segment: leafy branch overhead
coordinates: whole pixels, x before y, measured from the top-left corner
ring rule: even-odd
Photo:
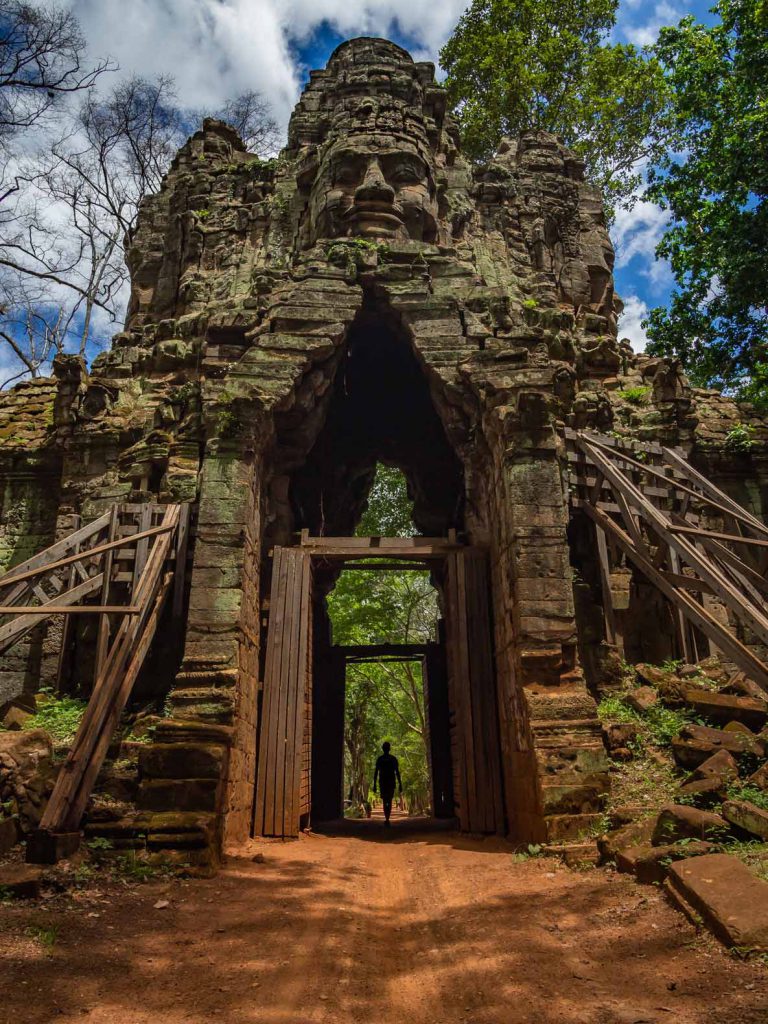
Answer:
[[[566,143],[586,160],[588,176],[604,190],[608,205],[628,204],[641,179],[639,161],[656,157],[662,148],[666,127],[667,86],[658,58],[631,45],[610,43],[609,36],[615,24],[618,0],[582,0],[544,4],[539,0],[473,0],[439,57],[447,73],[446,86],[462,129],[465,150],[474,158],[490,160],[503,136],[512,136],[527,129],[544,129],[562,137]]]

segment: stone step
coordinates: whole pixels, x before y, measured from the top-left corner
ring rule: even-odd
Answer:
[[[41,868],[25,864],[13,864],[0,867],[0,893],[15,898],[29,898],[34,899],[39,897],[40,893],[43,872]]]
[[[211,865],[215,858],[216,843],[215,839],[216,815],[193,812],[175,812],[155,813],[131,810],[119,818],[109,821],[88,821],[84,828],[86,839],[101,838],[109,841],[116,856],[127,851],[145,851],[152,854],[164,855],[171,860],[184,861],[200,866]]]
[[[716,847],[713,843],[697,840],[682,844],[675,844],[664,846],[653,846],[649,844],[642,844],[620,850],[615,857],[618,872],[634,874],[638,882],[650,884],[664,881],[669,869],[676,860],[695,858],[713,853]]]
[[[559,857],[568,867],[579,868],[590,866],[597,866],[600,860],[600,854],[595,839],[590,841],[558,844],[552,844],[543,848],[542,852],[544,856]]]
[[[768,883],[758,878],[735,856],[716,853],[678,862],[670,866],[665,889],[672,901],[693,920],[697,918],[724,944],[741,952],[768,952]]]

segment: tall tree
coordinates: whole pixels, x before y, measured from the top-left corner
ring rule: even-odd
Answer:
[[[90,64],[85,55],[85,43],[78,22],[70,9],[53,4],[36,4],[15,0],[0,0],[0,152],[4,165],[0,188],[0,202],[18,188],[11,145],[20,133],[45,126],[58,111],[63,97],[92,87],[103,72],[114,67],[107,60]]]
[[[59,135],[45,148],[19,164],[19,177],[27,187],[15,202],[0,209],[0,305],[6,316],[0,340],[5,340],[19,361],[19,375],[41,373],[57,351],[74,350],[84,355],[94,338],[94,316],[99,311],[102,336],[122,316],[128,279],[123,248],[132,235],[143,197],[157,191],[176,151],[201,122],[204,112],[185,109],[178,104],[172,80],[164,75],[152,81],[134,76],[115,83],[109,90],[93,93],[61,119]],[[274,122],[265,103],[255,93],[247,93],[230,101],[217,115],[232,121],[255,145],[273,146]],[[48,329],[52,318],[58,327],[54,333]],[[47,284],[47,299],[37,293]]]
[[[665,85],[658,60],[631,45],[608,43],[609,35],[615,23],[618,0],[473,0],[439,55],[447,74],[446,85],[462,129],[465,148],[474,158],[490,158],[503,135],[514,135],[528,128],[542,128],[563,137],[566,143],[585,158],[589,177],[602,187],[608,204],[629,203],[641,179],[638,162],[658,152],[664,133]]]
[[[768,403],[768,9],[764,0],[720,0],[712,10],[720,21],[704,26],[689,15],[677,27],[662,29],[655,50],[671,86],[674,118],[674,150],[651,167],[649,196],[669,211],[671,222],[656,252],[670,260],[677,285],[667,309],[653,309],[647,323],[652,353],[677,355],[696,384],[722,386],[766,408]]]

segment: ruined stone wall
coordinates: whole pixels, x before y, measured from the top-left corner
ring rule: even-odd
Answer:
[[[733,426],[751,417],[727,399],[690,387],[675,363],[638,356],[616,336],[620,301],[613,292],[613,255],[598,191],[584,180],[584,165],[552,135],[536,131],[503,142],[495,158],[477,167],[465,161],[432,67],[384,40],[355,40],[338,48],[324,70],[313,73],[291,121],[288,146],[274,162],[249,154],[230,127],[209,119],[178,153],[159,194],[145,201],[128,252],[132,289],[125,329],[88,372],[76,358],[56,361],[56,380],[46,383],[56,407],[44,440],[61,464],[61,497],[50,513],[91,518],[114,501],[192,501],[195,505],[193,564],[183,662],[177,678],[160,681],[172,712],[145,764],[140,799],[146,809],[217,813],[232,838],[247,831],[255,770],[262,582],[270,544],[291,542],[303,522],[294,487],[323,430],[355,325],[375,315],[410,346],[427,382],[432,403],[464,477],[460,525],[468,542],[487,548],[491,559],[497,676],[509,830],[520,839],[567,838],[584,829],[599,809],[607,778],[595,712],[577,653],[577,623],[590,619],[588,586],[576,580],[586,613],[575,617],[562,427],[594,429],[683,447],[716,482],[763,514],[768,433],[758,424],[744,453],[730,448]],[[352,523],[362,507],[367,467],[338,466],[332,499]],[[15,457],[37,488],[40,442]],[[584,664],[610,663],[598,640],[581,637]],[[34,400],[18,389],[0,398],[0,435],[3,411]],[[427,490],[407,465],[429,522]],[[587,539],[579,557],[591,558]]]

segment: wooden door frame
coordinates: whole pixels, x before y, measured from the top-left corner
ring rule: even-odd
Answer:
[[[445,572],[446,655],[450,701],[455,713],[457,741],[452,752],[455,767],[454,790],[460,824],[464,831],[504,832],[498,713],[496,705],[495,662],[489,594],[478,590],[487,587],[487,576],[476,568],[488,564],[485,551],[459,542],[453,530],[447,538],[313,537],[303,530],[299,546],[275,548],[274,554],[291,550],[299,563],[308,566],[309,579],[316,562],[349,564],[348,568],[390,570],[428,569],[438,563]],[[264,675],[253,834],[297,836],[300,818],[288,801],[281,831],[261,831],[265,822],[274,829],[274,800],[284,800],[284,788],[271,795],[266,782],[270,756],[274,756],[276,737],[264,729],[264,716],[282,736],[280,713],[274,719],[273,700],[291,699],[291,690],[267,685],[269,678],[284,679],[281,636],[296,634],[295,623],[283,622],[287,599],[281,591],[288,581],[278,568],[273,575]],[[298,631],[301,637],[311,628],[313,598],[310,589],[307,603],[299,602],[307,627]],[[306,676],[310,705],[312,701],[312,649],[310,641]],[[364,565],[354,563],[373,558],[382,560]],[[300,780],[294,777],[293,785],[300,788]],[[487,645],[479,638],[487,634]]]

